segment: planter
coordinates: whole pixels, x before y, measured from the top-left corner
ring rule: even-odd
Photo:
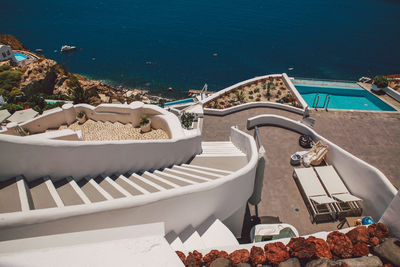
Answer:
[[[149,121],[147,124],[141,125],[140,124],[141,132],[144,133],[151,131],[151,121],[149,120]]]
[[[87,118],[85,113],[82,117],[78,117],[78,115],[76,118],[79,123],[80,124],[84,124],[82,123],[86,122]]]
[[[372,91],[375,92],[380,92],[386,87],[381,88],[377,86],[374,84],[372,84]]]

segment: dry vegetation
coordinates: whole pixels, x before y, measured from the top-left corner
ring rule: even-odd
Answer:
[[[236,88],[207,103],[205,108],[223,109],[245,103],[265,101],[275,102],[294,106],[298,107],[298,104],[295,97],[293,97],[291,92],[286,86],[281,77],[275,77],[277,78],[272,78],[258,81],[247,85]]]

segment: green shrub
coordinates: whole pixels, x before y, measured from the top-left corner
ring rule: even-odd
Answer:
[[[0,89],[4,89],[10,91],[15,87],[15,88],[19,88],[19,84],[21,80],[22,72],[18,71],[14,71],[8,70],[9,71],[4,71],[0,72]]]
[[[183,112],[181,116],[181,122],[182,126],[186,129],[189,129],[191,126],[193,122],[195,117],[194,114],[190,113]]]
[[[259,87],[258,89],[257,87],[254,91],[255,93],[259,93],[260,91]]]
[[[142,126],[143,126],[149,123],[150,119],[149,121],[149,118],[145,117],[142,117],[140,120],[139,125]]]
[[[252,95],[253,95],[253,91],[249,91],[249,94]]]
[[[379,88],[384,88],[388,86],[388,81],[386,77],[384,76],[375,76],[373,80],[373,83]]]
[[[254,96],[250,95],[249,98],[250,99],[254,99]]]
[[[8,65],[1,65],[0,68],[0,72],[7,71],[11,69],[12,68]]]
[[[166,101],[166,100],[162,98],[160,99],[159,100],[159,105],[163,108],[164,108]]]
[[[81,119],[82,118],[86,115],[85,114],[83,111],[81,111],[77,113],[77,118]]]

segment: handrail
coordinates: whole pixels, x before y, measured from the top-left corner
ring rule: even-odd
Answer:
[[[261,138],[260,139],[259,131],[257,126],[255,126],[254,133],[254,137],[257,142],[259,149],[262,145]]]
[[[314,98],[313,105],[312,107],[316,109],[317,109],[318,104],[319,100],[319,94],[317,93]]]
[[[328,98],[329,94],[327,94],[325,98],[324,103],[322,107],[323,108],[325,108],[326,102]]]
[[[327,111],[328,110],[328,106],[330,101],[330,95],[328,95],[328,98],[325,109]]]

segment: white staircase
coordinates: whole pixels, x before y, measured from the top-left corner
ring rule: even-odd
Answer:
[[[198,155],[190,162],[180,165],[176,165],[160,170],[149,170],[138,173],[129,172],[125,173],[116,173],[112,175],[99,175],[95,177],[88,176],[78,180],[73,177],[69,177],[56,181],[47,176],[30,182],[23,176],[14,177],[6,181],[0,182],[0,213],[21,212],[32,210],[51,208],[61,208],[74,205],[84,205],[104,201],[110,201],[115,199],[136,197],[141,195],[152,194],[168,190],[176,190],[183,187],[189,187],[201,183],[207,183],[226,176],[248,163],[247,156],[230,142],[203,142],[203,154]],[[193,236],[188,236],[183,245],[188,247],[200,245],[199,238],[195,232]]]
[[[211,215],[209,218],[199,225],[196,229],[191,225],[190,225],[178,235],[173,231],[169,232],[165,237],[168,242],[173,250],[187,252],[195,250],[214,249],[221,247],[230,247],[239,245],[239,243],[231,231],[218,219]]]

